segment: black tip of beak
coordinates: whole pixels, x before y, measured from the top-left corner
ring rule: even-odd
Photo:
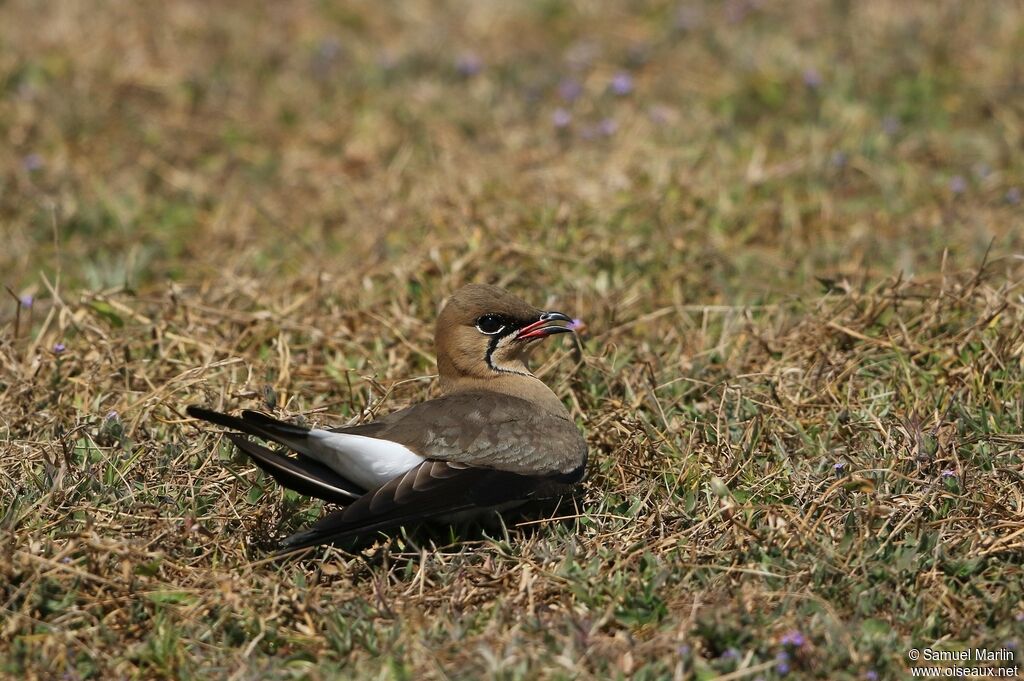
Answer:
[[[520,340],[533,340],[542,338],[559,333],[567,333],[574,332],[575,328],[572,318],[560,312],[543,312],[536,321],[520,329],[517,338]],[[569,326],[560,326],[551,324],[555,322],[566,322]]]

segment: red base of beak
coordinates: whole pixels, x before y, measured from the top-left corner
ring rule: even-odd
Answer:
[[[563,333],[569,333],[575,330],[570,326],[560,326],[555,323],[560,322],[565,322],[572,323],[572,319],[562,313],[552,312],[542,314],[539,320],[522,328],[517,335],[517,340],[536,340],[545,338],[548,336]]]

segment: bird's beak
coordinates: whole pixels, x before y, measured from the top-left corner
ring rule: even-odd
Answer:
[[[520,329],[515,340],[527,341],[544,338],[548,336],[560,333],[574,332],[576,323],[571,317],[559,312],[543,312],[538,320]],[[558,325],[557,322],[563,322],[569,324],[566,326]]]

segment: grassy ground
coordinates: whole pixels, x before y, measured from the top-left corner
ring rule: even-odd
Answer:
[[[575,3],[564,0],[367,3],[128,2],[62,3],[0,2],[0,275],[11,294],[0,308],[0,675],[22,678],[682,678],[904,678],[909,647],[1013,646],[1024,638],[1024,298],[1024,161],[1024,7],[1014,2],[714,2]],[[444,296],[470,280],[503,284],[529,300],[572,312],[590,324],[582,363],[556,341],[541,358],[541,372],[570,406],[592,449],[591,475],[578,498],[524,525],[400,535],[355,556],[324,548],[305,560],[266,562],[273,539],[318,516],[323,505],[280,491],[211,432],[182,417],[184,404],[261,408],[329,425],[428,398],[434,389],[430,322]]]

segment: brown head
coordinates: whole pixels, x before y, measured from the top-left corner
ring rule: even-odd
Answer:
[[[449,392],[465,387],[498,389],[503,392],[530,391],[537,380],[530,372],[527,365],[529,354],[538,341],[551,335],[573,331],[571,318],[560,312],[543,311],[528,304],[501,288],[489,285],[471,284],[460,289],[452,295],[437,319],[435,338],[439,374],[443,392]],[[531,379],[521,383],[517,378]]]

